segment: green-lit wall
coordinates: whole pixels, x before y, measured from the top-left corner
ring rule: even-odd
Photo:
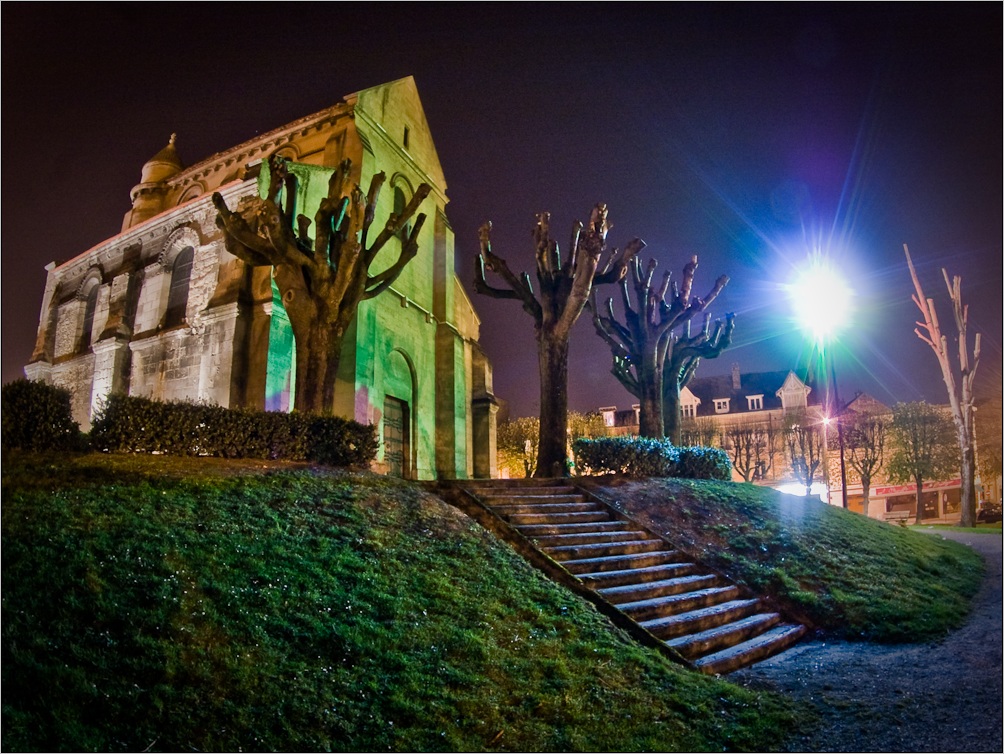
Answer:
[[[384,405],[388,396],[408,403],[410,422],[407,473],[411,478],[464,477],[470,472],[468,460],[470,388],[468,384],[464,341],[453,324],[453,236],[442,210],[443,196],[434,192],[419,209],[428,216],[419,238],[419,252],[390,289],[374,299],[362,302],[343,344],[334,410],[336,414],[374,425],[382,442]],[[387,174],[370,239],[381,229],[393,208],[394,188],[399,187],[410,199],[422,176],[417,174],[412,159],[381,139],[368,138],[362,161],[360,184],[366,191],[377,166]],[[292,406],[295,362],[292,333],[274,283],[266,384],[266,406],[272,410],[287,410]],[[298,180],[297,212],[311,217],[325,194],[331,169],[292,162],[290,168]],[[392,238],[376,259],[371,275],[391,265],[398,257],[401,242]],[[264,194],[267,187],[267,166],[263,166],[258,189]],[[384,460],[384,449],[381,445],[377,465]]]

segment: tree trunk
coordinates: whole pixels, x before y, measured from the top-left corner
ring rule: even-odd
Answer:
[[[296,346],[296,373],[294,406],[297,411],[319,413],[331,412],[334,405],[334,389],[337,376],[343,338],[335,332],[333,328],[322,320],[313,322],[305,334],[294,331]]]
[[[975,455],[973,443],[971,442],[963,446],[961,460],[961,516],[960,525],[964,527],[972,527],[976,525],[976,501],[975,478]]]
[[[647,348],[644,353],[639,368],[638,382],[640,407],[639,412],[639,433],[641,437],[661,439],[664,435],[663,410],[663,380],[662,371],[657,364],[656,348]]]
[[[916,512],[915,523],[919,525],[922,523],[923,511],[923,479],[919,477],[915,477],[916,491]]]
[[[675,445],[680,445],[682,428],[681,424],[680,391],[679,385],[670,385],[666,384],[663,394],[663,410],[664,434]]]
[[[540,379],[540,421],[537,466],[534,476],[540,478],[567,476],[569,472],[567,450],[567,396],[568,338],[557,337],[554,333],[540,332],[538,336]]]
[[[871,479],[870,475],[865,474],[861,474],[861,479],[863,491],[863,512],[866,518],[869,517],[870,489],[870,483]]]

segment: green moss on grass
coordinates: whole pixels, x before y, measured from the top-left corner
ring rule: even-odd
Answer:
[[[777,601],[822,630],[841,637],[893,642],[926,641],[940,636],[965,621],[971,598],[978,588],[984,568],[982,558],[971,549],[951,541],[883,523],[821,502],[748,484],[664,479],[643,481],[609,480],[586,482],[701,561]]]
[[[328,472],[263,463],[91,456],[5,458],[3,488],[3,748],[7,750],[400,750],[413,751],[522,750],[775,750],[801,718],[784,701],[684,670],[632,642],[584,602],[548,581],[465,516],[412,485],[369,475]]]

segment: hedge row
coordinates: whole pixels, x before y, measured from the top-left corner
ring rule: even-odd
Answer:
[[[111,395],[94,421],[90,435],[92,448],[99,451],[201,455],[229,458],[251,458],[303,460],[337,466],[366,466],[375,456],[378,445],[374,427],[338,417],[308,414],[269,412],[246,409],[229,409],[217,406],[182,402],[160,402],[132,396]]]
[[[573,442],[573,451],[577,468],[584,474],[620,473],[636,476],[658,476],[697,479],[713,479],[727,481],[731,479],[731,463],[726,452],[720,449],[697,446],[687,447],[677,447],[672,445],[669,440],[624,436],[614,437],[580,438]]]
[[[71,399],[68,390],[48,384],[22,378],[2,386],[2,446],[3,450],[14,449],[38,452],[51,450],[58,451],[81,449],[87,445],[79,430],[79,426],[72,418]]]

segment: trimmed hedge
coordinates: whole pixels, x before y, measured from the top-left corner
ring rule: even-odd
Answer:
[[[572,443],[577,467],[585,474],[620,473],[636,476],[656,476],[729,481],[731,477],[731,464],[727,453],[721,449],[698,446],[688,447],[675,447],[667,440],[628,436],[580,438]]]
[[[337,466],[366,466],[374,459],[378,445],[374,427],[338,417],[296,413],[267,412],[248,409],[229,409],[218,406],[183,402],[161,402],[143,398],[112,394],[96,417],[91,432],[92,449],[109,452],[158,453],[187,456],[200,455],[230,458],[250,458],[302,460]]]
[[[2,450],[15,449],[31,451],[60,451],[82,449],[83,442],[79,426],[72,418],[70,391],[46,383],[22,378],[2,386]]]

